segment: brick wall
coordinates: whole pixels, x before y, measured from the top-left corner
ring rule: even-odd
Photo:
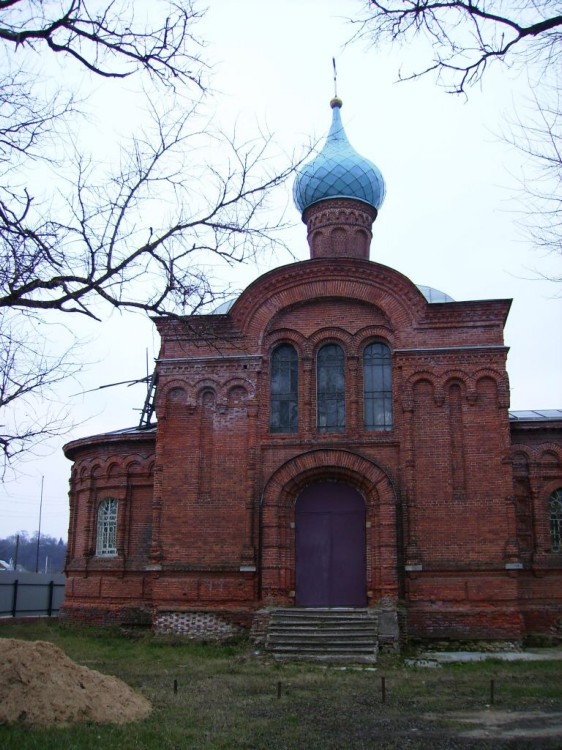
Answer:
[[[550,436],[509,431],[509,392],[503,331],[509,300],[429,304],[409,280],[390,268],[361,259],[320,258],[274,270],[249,286],[227,314],[155,321],[163,339],[158,364],[157,435],[100,436],[72,443],[66,453],[73,459],[67,611],[77,617],[102,613],[118,619],[120,611],[149,612],[159,630],[220,635],[223,621],[233,628],[233,613],[246,612],[250,622],[255,610],[265,605],[292,604],[295,596],[295,500],[308,483],[329,479],[350,483],[365,497],[367,512],[367,580],[369,605],[404,608],[408,631],[415,636],[517,638],[531,629],[551,630],[562,617],[561,556],[548,551],[547,497],[561,477],[560,431]],[[393,430],[370,433],[363,428],[363,348],[374,340],[386,343],[392,352]],[[269,434],[269,363],[272,350],[281,342],[291,342],[298,354],[298,433]],[[345,431],[320,435],[316,427],[316,353],[324,343],[339,343],[345,354]],[[104,560],[95,554],[96,507],[101,498],[111,496],[119,501],[118,555]]]

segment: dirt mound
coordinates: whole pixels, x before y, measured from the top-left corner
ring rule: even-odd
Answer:
[[[0,723],[20,723],[28,725],[64,725],[84,722],[124,724],[142,719],[151,712],[151,704],[120,680],[76,664],[54,645],[43,641],[27,642],[14,639],[0,639]]]

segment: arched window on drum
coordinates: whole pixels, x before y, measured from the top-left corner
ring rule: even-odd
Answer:
[[[270,433],[296,433],[298,429],[298,356],[294,347],[289,344],[280,344],[273,352],[271,359],[270,392]]]
[[[383,343],[375,342],[365,348],[363,356],[364,408],[364,426],[367,431],[390,431],[393,427],[392,398],[392,380],[391,353],[389,347]]]

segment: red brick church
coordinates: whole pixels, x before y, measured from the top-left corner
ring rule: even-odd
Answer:
[[[308,232],[311,259],[277,268],[254,281],[234,302],[208,315],[156,319],[162,345],[156,367],[154,405],[156,419],[132,428],[72,441],[64,449],[72,465],[65,614],[94,622],[149,623],[157,629],[203,635],[227,634],[262,618],[276,608],[367,608],[383,614],[395,637],[520,640],[528,635],[562,636],[562,411],[510,413],[503,332],[511,300],[499,299],[457,302],[432,288],[419,287],[394,269],[369,260],[372,225],[384,199],[385,185],[378,168],[351,148],[340,120],[341,100],[332,100],[333,122],[323,149],[298,173],[293,194]]]

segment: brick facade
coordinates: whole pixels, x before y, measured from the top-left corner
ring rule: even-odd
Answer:
[[[65,448],[73,465],[66,614],[105,622],[145,615],[156,622],[176,622],[183,633],[191,621],[199,634],[206,621],[188,613],[211,612],[209,636],[220,629],[217,612],[247,614],[269,605],[292,605],[295,601],[295,502],[303,488],[317,481],[335,480],[356,487],[366,502],[367,595],[369,606],[405,604],[408,635],[422,637],[518,639],[528,632],[557,633],[562,615],[562,554],[549,551],[548,497],[562,483],[560,425],[511,424],[503,329],[510,301],[429,303],[409,280],[391,269],[361,258],[313,259],[273,270],[250,285],[227,314],[155,321],[163,340],[158,364],[157,429],[137,430],[76,441]],[[337,342],[345,352],[345,430],[339,434],[319,433],[316,427],[315,366],[318,349],[325,343]],[[386,342],[392,353],[393,430],[364,430],[362,350],[372,341]],[[270,354],[279,343],[292,343],[298,355],[298,432],[273,435],[269,429]],[[96,506],[106,496],[119,502],[116,556],[96,557]]]
[[[339,606],[331,585],[349,565],[360,565],[360,600],[400,625],[404,638],[519,640],[529,634],[562,637],[562,551],[552,551],[548,498],[562,486],[562,420],[510,419],[504,331],[510,300],[432,302],[403,274],[368,259],[372,224],[383,196],[382,179],[370,164],[360,171],[359,188],[376,187],[376,203],[340,197],[321,198],[303,208],[311,259],[272,270],[251,284],[226,313],[155,320],[161,339],[155,403],[157,425],[73,441],[64,450],[73,463],[70,498],[71,507],[65,612],[68,617],[100,622],[152,623],[156,629],[198,637],[220,637],[252,626],[260,631],[270,607],[306,604],[312,561],[319,572],[318,592],[324,606]],[[290,391],[273,419],[272,392],[277,376],[271,357],[282,346],[291,353]],[[366,504],[359,531],[359,553],[348,557],[343,540],[350,527],[343,498],[358,495]],[[389,364],[384,374],[366,367],[366,349],[382,351]],[[100,526],[100,503],[117,500],[117,519]],[[317,369],[319,351],[335,357],[335,369]],[[318,489],[303,537],[304,502]],[[310,171],[299,182],[300,197],[308,195]],[[318,156],[325,172],[333,160],[333,142],[328,157]],[[385,379],[383,399],[374,380]],[[371,423],[366,417],[368,407],[379,414]],[[361,159],[345,145],[348,161]],[[320,498],[328,482],[330,501]],[[335,117],[342,102],[333,99]]]

